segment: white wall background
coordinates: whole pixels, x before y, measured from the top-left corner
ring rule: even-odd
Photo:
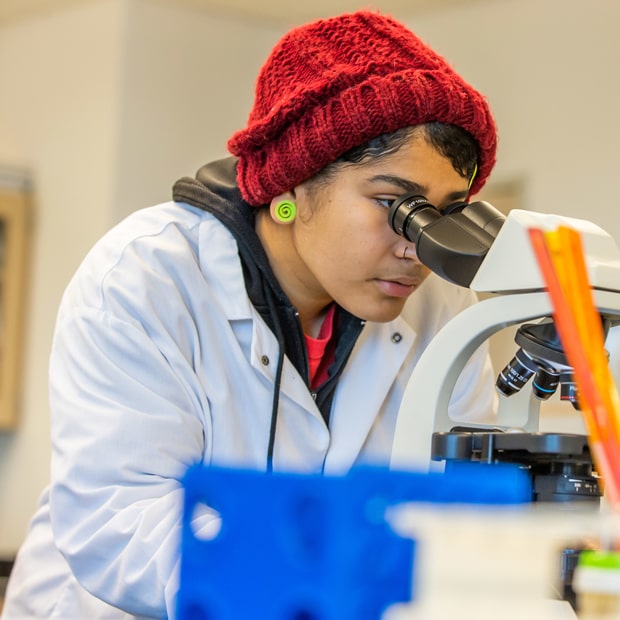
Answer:
[[[263,57],[279,34],[268,28],[142,0],[93,0],[0,27],[0,163],[27,167],[33,174],[36,193],[36,222],[24,374],[23,409],[17,432],[0,434],[0,555],[12,555],[23,538],[28,520],[48,476],[50,451],[47,394],[47,365],[56,310],[62,291],[85,253],[101,234],[131,210],[170,198],[172,184],[180,175],[192,174],[206,161],[226,154],[225,143],[230,133],[243,126],[251,103],[253,83]]]
[[[114,197],[110,180],[113,172],[120,99],[119,65],[123,48],[122,5],[117,2],[103,2],[72,10],[9,25],[0,29],[0,161],[27,166],[32,172],[36,188],[36,223],[28,315],[21,422],[17,433],[0,436],[0,550],[9,554],[23,535],[26,513],[31,511],[48,471],[47,362],[54,320],[54,307],[58,305],[62,290],[79,259],[110,221],[109,213]]]
[[[232,132],[243,125],[250,106],[255,73],[284,28],[235,20],[144,0],[94,0],[0,26],[0,164],[27,166],[35,181],[37,211],[26,346],[22,420],[16,432],[0,435],[0,555],[13,553],[23,538],[30,515],[47,480],[50,449],[48,444],[47,365],[56,307],[65,286],[86,251],[106,229],[134,209],[168,199],[172,182],[181,175],[192,174],[202,163],[225,154],[225,142]],[[398,15],[488,97],[500,126],[499,162],[494,177],[496,181],[522,180],[528,209],[589,218],[620,239],[616,181],[620,146],[620,81],[614,76],[620,61],[620,3],[613,0],[490,0],[463,10],[451,10],[414,19]]]

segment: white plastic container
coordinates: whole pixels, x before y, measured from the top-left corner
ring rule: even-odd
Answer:
[[[578,615],[580,620],[620,620],[620,553],[611,551],[587,551],[581,552],[573,578],[573,589],[577,596]]]

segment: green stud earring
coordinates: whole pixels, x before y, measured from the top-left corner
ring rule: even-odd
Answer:
[[[284,223],[288,223],[293,221],[296,216],[296,205],[294,202],[287,200],[281,200],[275,207],[275,217],[280,221]]]

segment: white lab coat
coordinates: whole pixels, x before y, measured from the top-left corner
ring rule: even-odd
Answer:
[[[169,203],[136,212],[106,235],[91,251],[66,290],[59,312],[50,365],[50,400],[53,450],[50,486],[45,490],[10,581],[3,619],[50,618],[85,620],[170,617],[173,613],[178,571],[182,490],[180,480],[188,466],[198,462],[265,469],[278,343],[247,297],[236,243],[229,231],[210,214],[188,205]],[[472,302],[472,293],[431,276],[410,300],[402,317],[385,324],[366,324],[343,373],[334,398],[329,430],[301,377],[287,359],[284,363],[274,457],[274,470],[339,473],[358,463],[388,463],[398,407],[411,370],[432,337],[450,318]],[[468,366],[454,393],[452,415],[458,420],[473,420],[487,413],[494,398],[489,367],[480,351]]]

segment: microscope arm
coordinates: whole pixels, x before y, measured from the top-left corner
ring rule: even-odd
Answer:
[[[552,311],[549,297],[545,291],[498,296],[484,300],[465,310],[450,321],[430,343],[412,374],[404,394],[396,424],[391,463],[392,469],[417,469],[428,470],[431,462],[431,438],[433,433],[449,431],[457,423],[449,418],[448,407],[454,386],[467,361],[478,347],[494,333],[505,327],[540,317],[549,316]],[[499,411],[496,426],[506,429],[519,428],[529,431],[538,431],[539,402],[529,392],[522,391],[529,398],[525,408],[517,395],[502,400],[503,408]],[[594,290],[595,304],[601,313],[616,316],[620,315],[620,292]]]
[[[529,236],[529,229],[555,230],[561,225],[573,228],[581,233],[589,278],[598,310],[612,325],[620,316],[620,252],[614,240],[605,230],[585,220],[513,209],[506,218],[487,202],[457,203],[439,212],[421,196],[405,195],[392,203],[387,221],[394,231],[420,246],[418,256],[422,262],[445,279],[480,292],[490,292],[496,295],[470,307],[451,320],[433,339],[421,357],[409,380],[397,418],[392,459],[392,467],[430,467],[432,432],[448,432],[453,425],[449,417],[448,405],[457,379],[472,354],[484,341],[502,328],[536,318],[553,316],[551,304]],[[521,392],[500,400],[497,423],[508,428],[520,427],[528,431],[537,431],[539,402],[527,392],[528,402],[524,403]],[[524,416],[504,415],[504,409],[519,406]],[[458,262],[465,259],[466,270],[458,272]]]

